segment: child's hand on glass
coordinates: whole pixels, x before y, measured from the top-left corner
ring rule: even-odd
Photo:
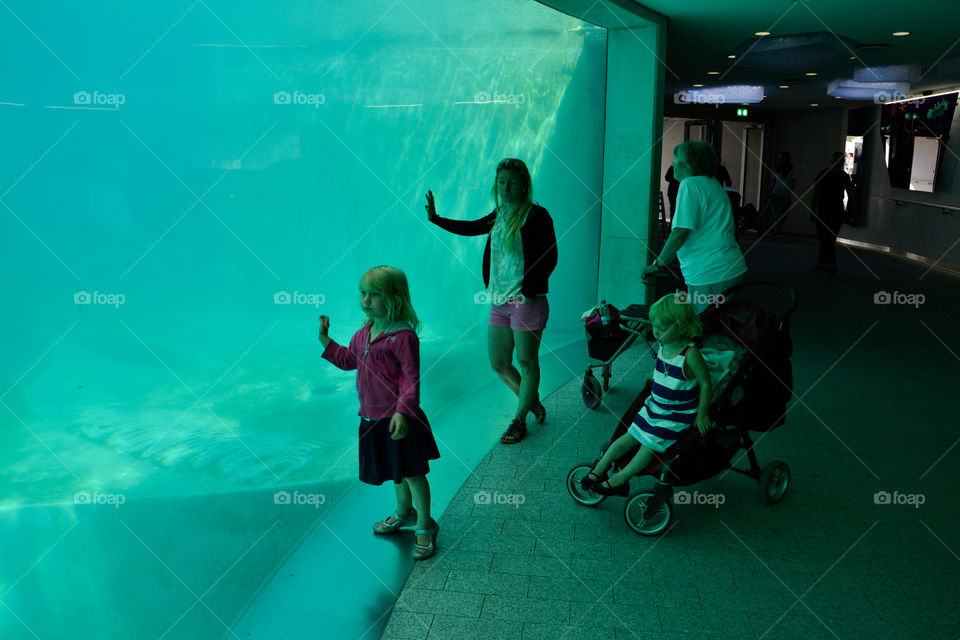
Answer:
[[[695,421],[695,425],[699,430],[701,435],[705,435],[712,427],[713,429],[714,424],[707,414],[702,416],[698,414]]]
[[[328,337],[328,333],[330,326],[330,321],[329,317],[325,315],[321,315],[319,318],[320,322],[319,337],[321,339]]]
[[[408,427],[406,416],[398,411],[391,418],[388,430],[393,440],[400,440],[406,436]]]

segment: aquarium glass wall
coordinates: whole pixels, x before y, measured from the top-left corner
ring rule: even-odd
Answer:
[[[472,220],[490,212],[495,163],[504,156],[525,159],[534,175],[534,198],[554,216],[561,260],[551,280],[551,320],[543,339],[547,350],[581,338],[580,312],[595,303],[601,183],[606,33],[530,0],[276,1],[59,2],[7,0],[0,9],[0,225],[3,356],[0,360],[0,544],[0,629],[4,638],[229,638],[229,628],[315,523],[317,510],[288,508],[281,493],[309,483],[355,483],[357,400],[353,377],[320,360],[318,315],[332,317],[331,336],[345,344],[362,321],[357,291],[359,277],[368,267],[389,263],[406,271],[422,326],[422,405],[433,416],[478,386],[495,380],[485,355],[488,306],[480,274],[484,239],[451,236],[426,221],[424,193],[433,190],[440,216]]]

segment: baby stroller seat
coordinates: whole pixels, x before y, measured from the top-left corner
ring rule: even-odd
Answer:
[[[731,295],[719,306],[702,314],[704,334],[698,344],[707,361],[708,349],[732,350],[727,372],[714,381],[709,415],[717,426],[702,438],[696,428],[688,429],[678,442],[661,454],[655,454],[650,464],[636,476],[652,475],[657,478],[654,487],[631,495],[624,506],[624,518],[632,530],[643,535],[658,535],[669,527],[673,514],[672,496],[674,487],[690,485],[713,477],[725,470],[732,470],[757,480],[760,496],[768,505],[778,502],[788,490],[790,476],[789,467],[783,461],[774,461],[761,468],[756,458],[750,431],[768,431],[784,424],[786,405],[792,395],[792,368],[789,360],[792,350],[789,334],[789,318],[796,306],[796,296],[791,286],[777,282],[740,284],[726,292]],[[567,475],[566,488],[578,505],[598,506],[606,497],[582,486],[582,480],[596,465],[598,458],[594,462],[577,464]],[[649,381],[618,422],[612,437],[604,448],[625,433],[650,393]],[[784,302],[777,310],[767,309],[750,297],[771,289],[781,291]],[[743,470],[729,463],[739,450],[745,451],[749,467]],[[635,448],[613,463],[613,470],[622,469],[636,453]],[[711,367],[712,381],[717,372]]]

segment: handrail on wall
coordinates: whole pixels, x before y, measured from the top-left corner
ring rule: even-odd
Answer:
[[[941,213],[960,211],[960,207],[919,201],[902,199],[902,198],[891,197],[888,199],[899,205],[908,204],[941,209]]]

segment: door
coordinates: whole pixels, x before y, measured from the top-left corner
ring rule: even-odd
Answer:
[[[742,196],[742,204],[751,203],[755,205],[758,210],[762,209],[760,198],[761,190],[763,142],[763,128],[759,126],[748,126],[744,129],[741,171],[740,192]]]

